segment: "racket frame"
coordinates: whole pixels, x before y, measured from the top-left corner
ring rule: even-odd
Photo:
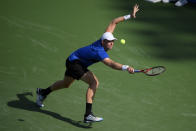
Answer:
[[[155,76],[163,73],[164,71],[165,73],[166,68],[163,66],[157,66],[149,68],[148,68],[141,70],[134,70],[135,73],[137,73],[141,72],[149,76]],[[162,68],[165,69],[161,72],[156,74],[147,74],[147,72],[155,68]]]

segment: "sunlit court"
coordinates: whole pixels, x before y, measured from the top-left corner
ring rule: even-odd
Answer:
[[[196,125],[196,12],[196,4],[187,1],[185,5],[177,7],[176,1],[168,2],[163,1],[153,2],[149,0],[52,0],[19,0],[15,1],[11,0],[0,0],[0,7],[0,104],[0,131],[79,131],[83,130],[102,131],[196,131]],[[83,47],[88,48],[88,51],[82,52],[84,50],[76,51]],[[95,54],[97,59],[93,58]]]

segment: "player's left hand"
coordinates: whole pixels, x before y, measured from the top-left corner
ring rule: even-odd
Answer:
[[[128,67],[127,70],[129,73],[133,74],[134,72],[134,68],[132,67]]]
[[[131,16],[132,18],[136,18],[136,14],[139,10],[139,5],[135,4],[135,7],[134,5],[133,10]]]

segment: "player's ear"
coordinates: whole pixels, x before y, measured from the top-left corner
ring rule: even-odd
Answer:
[[[108,40],[105,39],[103,40],[102,41],[103,44],[108,43]]]

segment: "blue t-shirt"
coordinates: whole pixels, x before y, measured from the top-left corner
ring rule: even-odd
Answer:
[[[101,43],[101,39],[100,39],[96,41],[90,45],[80,48],[72,53],[69,57],[69,61],[79,60],[85,67],[87,67],[95,63],[103,60],[104,59],[109,57],[105,50],[104,49]]]

